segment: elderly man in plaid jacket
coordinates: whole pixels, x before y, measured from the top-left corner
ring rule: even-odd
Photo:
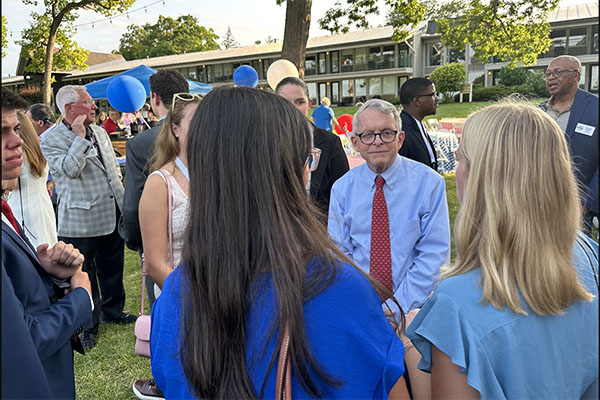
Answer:
[[[83,86],[64,86],[57,93],[56,102],[63,119],[42,138],[41,146],[55,181],[59,200],[58,209],[58,233],[60,240],[74,245],[85,257],[83,269],[89,274],[95,306],[91,324],[84,329],[81,342],[88,349],[95,345],[101,310],[105,321],[121,324],[135,322],[135,316],[123,313],[125,294],[123,282],[124,243],[117,230],[124,190],[117,161],[107,133],[101,128],[94,125],[96,105]],[[100,303],[100,291],[103,298]]]

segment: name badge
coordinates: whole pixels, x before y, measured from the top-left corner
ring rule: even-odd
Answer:
[[[583,134],[588,136],[592,136],[595,130],[594,126],[587,125],[582,123],[578,123],[576,126],[575,131],[577,133]]]

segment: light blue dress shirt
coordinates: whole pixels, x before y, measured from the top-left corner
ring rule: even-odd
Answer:
[[[398,155],[392,165],[381,176],[386,180],[383,189],[388,210],[394,294],[404,312],[420,307],[425,301],[438,282],[439,268],[449,262],[450,246],[450,234],[448,208],[445,191],[445,182],[441,176],[425,165]],[[339,248],[367,273],[369,273],[371,238],[372,201],[375,190],[375,179],[377,175],[365,163],[352,169],[336,182],[332,188],[329,212],[328,227],[329,235]],[[393,311],[397,311],[397,306],[389,300],[388,304]]]
[[[534,313],[521,296],[521,303],[528,315],[516,314],[507,308],[497,309],[489,303],[482,303],[481,269],[477,268],[464,274],[444,279],[407,329],[406,336],[410,338],[422,357],[419,364],[420,369],[431,372],[433,345],[445,353],[467,378],[467,383],[481,394],[481,399],[565,399],[598,398],[598,291],[592,270],[598,270],[598,244],[587,238],[587,242],[593,249],[595,256],[587,256],[580,245],[574,244],[573,258],[580,282],[595,298],[591,301],[578,301],[567,307],[562,315],[539,315]]]

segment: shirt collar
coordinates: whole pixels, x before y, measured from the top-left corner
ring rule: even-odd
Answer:
[[[62,121],[67,128],[68,130],[72,131],[72,127],[63,117]],[[91,136],[92,130],[93,129],[89,126],[87,127],[86,128],[86,137],[87,137]]]
[[[399,177],[398,171],[403,161],[400,155],[396,155],[394,162],[392,164],[387,170],[380,174],[378,174],[371,170],[365,162],[364,166],[364,170],[363,177],[367,180],[369,184],[369,188],[372,189],[375,187],[375,179],[377,175],[381,175],[384,178],[385,182],[384,186],[388,185],[391,190],[393,190],[398,181]]]

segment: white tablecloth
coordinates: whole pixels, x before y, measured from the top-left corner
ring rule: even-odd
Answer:
[[[438,163],[438,172],[444,174],[454,172],[456,168],[456,160],[455,153],[458,147],[458,140],[454,133],[447,131],[434,131],[430,132],[430,136],[436,148]]]

